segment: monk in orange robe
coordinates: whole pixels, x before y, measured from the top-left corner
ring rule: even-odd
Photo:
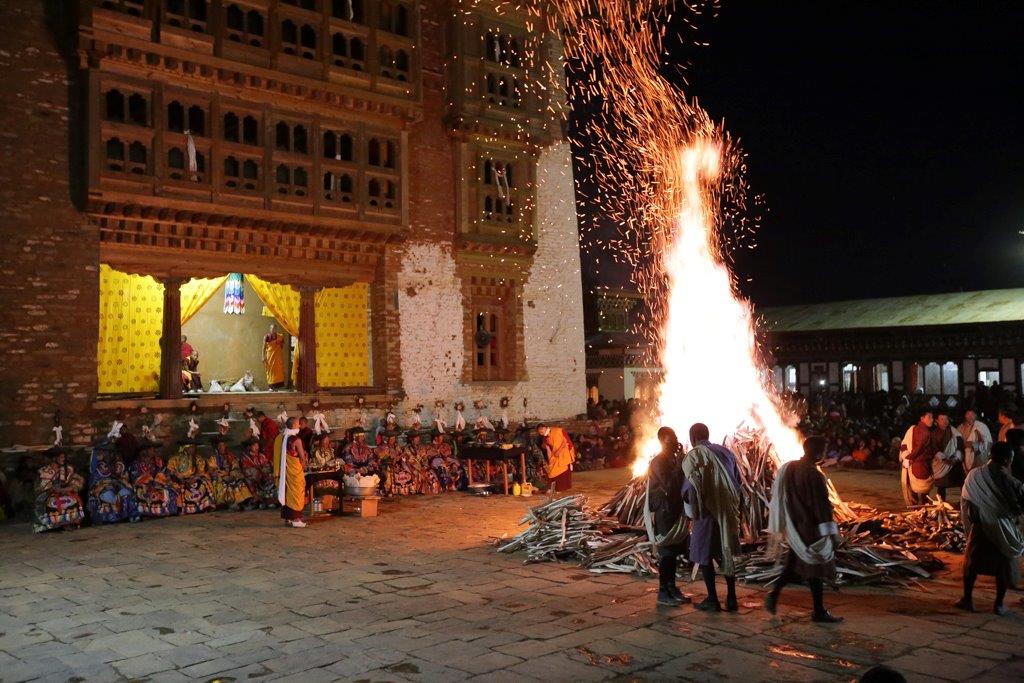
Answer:
[[[284,355],[284,337],[277,332],[275,325],[271,324],[270,331],[264,338],[263,358],[268,386],[272,389],[281,388],[285,382]]]
[[[546,454],[549,484],[549,493],[565,491],[571,488],[572,482],[572,466],[575,460],[575,449],[568,435],[562,427],[552,427],[542,424],[537,427],[537,432],[543,439],[542,448]]]
[[[278,482],[278,500],[281,505],[281,515],[288,527],[303,528],[307,526],[302,517],[305,504],[305,471],[308,458],[298,434],[297,418],[288,418],[284,431],[275,438],[274,475]]]

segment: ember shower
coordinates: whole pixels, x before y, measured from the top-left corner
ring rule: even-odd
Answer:
[[[598,110],[581,132],[598,152],[578,159],[602,189],[596,198],[601,214],[613,218],[621,227],[620,235],[602,246],[632,266],[633,280],[651,307],[651,319],[640,325],[656,355],[652,360],[665,370],[657,391],[657,422],[648,426],[633,472],[641,475],[658,447],[652,434],[661,423],[672,427],[684,438],[691,423],[706,421],[715,440],[726,439],[742,427],[760,432],[772,443],[778,460],[800,457],[800,441],[767,378],[758,351],[750,304],[737,296],[733,275],[726,264],[728,246],[749,232],[742,153],[724,130],[660,72],[665,28],[675,10],[686,12],[687,21],[703,10],[650,0],[552,0],[551,23],[564,25],[565,55],[579,75],[571,84],[571,100]]]

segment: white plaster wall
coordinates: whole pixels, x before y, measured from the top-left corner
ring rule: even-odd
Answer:
[[[528,418],[551,420],[566,418],[585,412],[586,400],[582,293],[575,200],[569,145],[560,141],[542,152],[538,161],[537,226],[538,249],[523,294],[524,334],[527,381],[510,383],[462,384],[463,344],[463,307],[461,291],[450,246],[431,243],[408,243],[398,277],[398,298],[402,359],[402,377],[407,399],[398,418],[408,420],[408,409],[421,402],[425,424],[433,419],[435,400],[446,401],[445,419],[453,423],[452,403],[460,400],[467,404],[466,419],[471,422],[477,414],[472,402],[483,399],[491,405],[483,412],[496,419],[500,414],[499,401],[503,395],[512,398],[507,414],[513,422]]]

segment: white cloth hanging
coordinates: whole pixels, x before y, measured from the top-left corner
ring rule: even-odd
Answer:
[[[199,426],[193,417],[190,417],[188,423],[188,428],[187,437],[193,440],[199,431]]]
[[[290,437],[297,435],[299,431],[298,429],[284,429],[283,434],[282,443],[280,452],[277,454],[279,458],[278,500],[280,505],[285,506],[286,475],[287,463],[286,459],[287,447]]]
[[[111,427],[107,434],[107,438],[114,439],[119,438],[120,434],[123,424],[121,421],[115,419],[112,423]]]
[[[466,423],[465,419],[461,410],[456,410],[456,414],[455,423],[454,427],[455,431],[462,431],[466,428]]]
[[[199,181],[198,174],[197,150],[194,138],[189,130],[185,130],[188,164],[188,168],[191,180],[195,182]]]
[[[260,430],[256,421],[255,418],[249,418],[249,427],[252,437],[258,439],[260,436]]]
[[[438,416],[434,419],[434,423],[438,432],[442,434],[446,433],[447,425],[443,417]]]
[[[313,430],[316,435],[331,432],[327,424],[325,416],[323,412],[319,411],[313,414]]]
[[[62,427],[58,425],[53,427],[52,429],[54,433],[54,439],[53,446],[61,446],[62,444],[63,437],[62,435],[63,431]]]

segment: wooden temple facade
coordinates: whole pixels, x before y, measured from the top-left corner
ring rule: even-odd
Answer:
[[[398,287],[410,243],[440,246],[453,260],[462,307],[460,382],[514,382],[527,380],[523,291],[537,255],[537,160],[547,146],[562,139],[557,88],[537,86],[546,64],[561,59],[559,42],[523,16],[502,14],[489,2],[386,0],[87,0],[64,4],[38,0],[0,9],[10,65],[5,76],[3,118],[13,123],[3,148],[4,294],[15,308],[3,338],[4,369],[0,441],[37,442],[58,410],[86,437],[115,410],[145,405],[171,410],[188,405],[180,381],[180,287],[191,279],[246,272],[297,290],[300,301],[298,395],[343,406],[357,399],[389,405],[405,397]],[[99,265],[153,278],[164,285],[158,391],[147,395],[102,396],[96,382]],[[323,386],[317,376],[316,293],[365,283],[370,376],[358,386]],[[219,406],[226,398],[209,396],[197,400]]]

